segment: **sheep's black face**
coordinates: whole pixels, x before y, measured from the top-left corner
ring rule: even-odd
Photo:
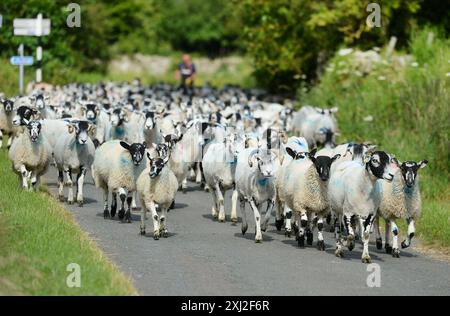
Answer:
[[[86,144],[87,141],[89,136],[88,133],[90,125],[89,124],[87,121],[80,121],[75,124],[76,136],[79,143],[79,144],[83,145]]]
[[[38,139],[41,132],[41,123],[37,121],[30,121],[27,126],[30,136],[32,142],[36,142]]]
[[[417,163],[413,161],[408,161],[403,163],[400,167],[402,174],[403,177],[406,184],[409,188],[413,187],[415,184],[416,179],[417,175],[419,169],[424,168],[428,163],[427,159],[422,161],[418,163]]]
[[[151,159],[150,162],[150,174],[149,172],[150,178],[155,178],[160,174],[164,167],[164,160],[160,158],[155,158],[157,159]]]
[[[36,107],[39,109],[44,109],[45,107],[45,105],[44,96],[40,94],[36,98]]]
[[[156,147],[156,151],[157,151],[160,158],[164,159],[169,156],[170,150],[168,145],[166,144],[158,144]]]
[[[13,119],[12,121],[14,126],[26,126],[31,119],[33,115],[37,113],[37,112],[29,107],[25,106],[22,106],[17,109],[16,114]]]
[[[112,126],[116,126],[114,127],[120,126],[122,125],[125,120],[126,122],[126,116],[123,110],[119,109],[114,109],[111,115],[111,122]]]
[[[370,169],[371,173],[376,177],[380,179],[384,179],[390,182],[393,180],[395,172],[396,172],[395,168],[398,168],[398,163],[396,159],[390,156],[386,153],[382,151],[375,151],[370,157],[370,161],[366,164],[366,168]]]
[[[86,107],[86,113],[85,115],[87,120],[92,121],[90,122],[95,122],[97,117],[97,108],[96,104],[87,104]]]
[[[138,166],[144,158],[146,147],[145,143],[143,144],[139,143],[135,143],[131,145],[130,145],[125,142],[121,141],[120,144],[122,147],[129,151],[133,161],[134,165]]]
[[[321,128],[318,133],[319,134],[319,138],[317,141],[317,145],[320,146],[324,146],[328,145],[332,147],[334,147],[335,146],[334,141],[334,134],[332,130],[328,128]]]
[[[10,114],[12,112],[14,103],[13,102],[13,101],[7,99],[2,102],[2,103],[4,107],[4,110],[6,114]]]
[[[337,155],[332,158],[331,158],[327,156],[319,156],[314,158],[310,157],[312,161],[321,180],[325,182],[329,180],[330,176],[330,169],[333,162],[340,158],[340,155]]]
[[[155,112],[151,111],[148,111],[145,116],[145,123],[144,125],[147,130],[153,129],[156,123],[155,120]]]

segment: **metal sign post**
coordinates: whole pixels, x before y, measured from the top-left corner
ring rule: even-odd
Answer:
[[[24,85],[24,67],[27,66],[33,65],[33,57],[31,56],[24,56],[24,45],[22,44],[21,43],[18,49],[18,56],[15,56],[11,57],[10,62],[12,65],[19,66],[19,95],[21,96],[23,95]]]
[[[43,19],[43,14],[38,14],[37,19],[14,19],[14,35],[19,36],[34,36],[38,37],[38,46],[36,52],[36,58],[37,62],[36,67],[36,82],[38,83],[42,82],[42,36],[46,36],[50,34],[51,27],[51,23],[50,19]]]
[[[19,95],[21,96],[23,95],[24,85],[24,66],[25,65],[21,64],[19,66]],[[23,44],[20,44],[18,51],[20,58],[23,58],[24,56],[24,48]]]

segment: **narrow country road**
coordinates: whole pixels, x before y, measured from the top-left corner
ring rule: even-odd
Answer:
[[[373,261],[381,267],[381,288],[370,288],[365,283],[370,273],[360,259],[362,245],[358,244],[353,252],[346,251],[346,256],[343,260],[335,257],[333,236],[329,233],[325,234],[326,252],[319,252],[314,246],[299,250],[294,238],[287,239],[282,232],[277,232],[272,221],[267,233],[263,234],[263,244],[255,244],[253,237],[254,228],[250,219],[248,233],[243,237],[239,225],[233,226],[230,222],[220,223],[212,220],[210,213],[210,194],[197,189],[193,184],[187,194],[178,193],[175,209],[168,214],[169,238],[156,241],[151,236],[152,220],[147,223],[150,233],[145,237],[139,235],[139,213],[133,213],[133,224],[124,224],[116,220],[103,220],[102,193],[94,187],[92,178],[88,175],[85,187],[85,206],[80,208],[76,205],[66,206],[73,214],[81,227],[98,243],[100,247],[133,281],[139,292],[144,295],[192,295],[196,296],[215,295],[424,295],[450,295],[450,264],[430,259],[411,250],[402,251],[401,258],[396,259],[371,245],[370,249]],[[56,171],[51,169],[45,180],[52,194],[57,195]],[[226,209],[229,215],[230,198],[227,194]]]

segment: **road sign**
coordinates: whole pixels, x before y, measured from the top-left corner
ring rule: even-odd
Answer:
[[[2,27],[3,17],[0,13],[0,29]]]
[[[34,60],[33,57],[34,56],[14,56],[10,58],[10,63],[17,66],[20,65],[29,66],[33,65]]]
[[[45,36],[50,35],[51,25],[50,19],[42,19],[42,16],[40,16],[36,19],[14,19],[14,36]]]

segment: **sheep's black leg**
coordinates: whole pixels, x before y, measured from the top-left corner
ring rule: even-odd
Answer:
[[[116,214],[117,208],[117,193],[113,192],[112,194],[111,211],[111,217],[114,218]]]
[[[131,223],[131,210],[132,198],[133,197],[129,196],[127,198],[127,204],[128,208],[126,213],[125,216],[125,220],[129,223]]]

